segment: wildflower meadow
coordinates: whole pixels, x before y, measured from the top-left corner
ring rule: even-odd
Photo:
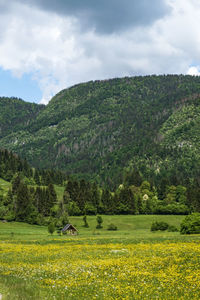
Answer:
[[[3,240],[1,235],[0,252],[0,288],[4,295],[3,299],[114,299],[200,299],[200,249],[199,236],[179,237],[179,233],[172,233],[161,239],[161,233],[157,236],[149,232],[149,237],[145,241],[142,237],[134,240],[132,236],[120,236],[118,231],[107,236],[97,235],[84,235],[76,237],[54,237],[35,239],[26,239],[22,236],[19,238],[11,237]]]

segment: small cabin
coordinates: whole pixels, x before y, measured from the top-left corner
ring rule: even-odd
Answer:
[[[72,235],[77,235],[78,234],[78,230],[71,224],[69,224],[65,225],[65,226],[61,231],[62,233]]]

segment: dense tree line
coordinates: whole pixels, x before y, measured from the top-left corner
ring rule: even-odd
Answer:
[[[2,178],[8,181],[11,181],[15,173],[19,172],[24,176],[28,178],[32,178],[33,176],[33,170],[27,162],[26,160],[23,160],[18,157],[19,156],[7,150],[1,150],[0,148],[0,178]]]
[[[184,185],[179,177],[171,177],[167,172],[162,175],[158,173],[157,178],[153,176],[149,177],[136,168],[128,168],[122,177],[122,183],[112,190],[107,187],[100,187],[97,183],[83,179],[77,179],[70,177],[59,171],[32,169],[26,160],[22,160],[16,155],[6,150],[0,150],[0,178],[11,182],[11,187],[6,195],[0,187],[0,218],[3,219],[29,222],[30,223],[43,224],[46,219],[53,218],[63,224],[67,221],[68,216],[73,215],[118,214],[187,214],[191,212],[200,212],[200,202],[199,198],[200,190],[200,184],[199,175],[192,180],[186,179]],[[64,187],[63,198],[58,200],[54,185],[59,185]]]
[[[22,178],[18,174],[13,178],[11,190],[10,188],[6,197],[1,198],[0,209],[0,217],[6,219],[10,221],[21,221],[30,223],[35,224],[41,224],[43,218],[51,215],[51,210],[53,206],[57,203],[57,196],[53,184],[50,183],[47,187],[32,187],[25,184]]]
[[[70,215],[97,214],[187,214],[191,210],[188,195],[187,188],[181,185],[175,186],[166,186],[163,194],[163,198],[158,198],[158,190],[147,181],[139,181],[134,174],[133,183],[136,179],[136,184],[130,184],[130,174],[129,174],[127,183],[126,181],[122,184],[113,192],[112,192],[107,189],[101,189],[95,184],[88,183],[84,180],[78,181],[73,181],[69,180],[66,186],[63,199],[67,210]],[[198,201],[196,197],[196,201]]]
[[[0,202],[0,217],[9,220],[23,221],[31,223],[41,224],[46,217],[51,217],[57,220],[65,216],[72,215],[118,214],[187,214],[193,211],[199,211],[199,205],[198,190],[195,192],[192,188],[187,190],[187,188],[181,185],[175,186],[176,185],[165,186],[162,200],[158,195],[158,190],[147,181],[142,181],[140,185],[129,184],[130,180],[130,173],[128,179],[129,181],[122,184],[113,192],[107,189],[102,189],[95,183],[87,182],[84,180],[67,180],[62,200],[58,201],[56,193],[53,184],[49,182],[48,186],[31,186],[26,184],[18,174],[12,179],[12,187],[8,192],[6,197],[1,197]]]
[[[50,211],[57,202],[57,196],[54,188],[54,184],[61,185],[66,181],[67,176],[62,172],[54,170],[41,170],[32,168],[27,162],[26,160],[23,160],[15,154],[7,150],[0,149],[0,178],[10,182],[12,186],[5,197],[3,190],[0,185],[0,218],[5,218],[8,220],[25,221],[31,223],[36,223],[40,224],[43,217],[51,216],[54,213]]]
[[[30,184],[45,185],[47,185],[51,183],[58,184],[63,184],[67,177],[66,174],[58,170],[44,170],[36,169],[32,168],[26,160],[22,160],[19,156],[5,149],[0,149],[0,178],[2,178],[8,181],[12,180],[16,173],[20,173],[20,176],[24,178],[24,181]]]

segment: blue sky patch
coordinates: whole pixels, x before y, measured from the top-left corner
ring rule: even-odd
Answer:
[[[38,103],[41,99],[42,97],[42,93],[38,86],[36,81],[32,80],[32,75],[30,74],[24,74],[22,77],[18,78],[14,77],[10,71],[4,71],[1,67],[0,69],[0,96],[13,97],[17,97],[29,102],[34,102]]]

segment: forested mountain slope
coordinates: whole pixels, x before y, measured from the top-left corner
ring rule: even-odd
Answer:
[[[31,120],[35,118],[39,112],[40,111],[46,106],[42,105],[38,105],[33,103],[29,103],[17,98],[0,97],[0,138],[1,138],[13,132],[15,132],[24,128],[29,124]]]
[[[177,75],[168,75],[166,76],[152,76],[125,78],[83,83],[62,91],[55,96],[45,108],[41,107],[35,110],[34,118],[30,118],[27,111],[23,110],[21,126],[14,126],[11,133],[10,129],[0,138],[0,147],[9,149],[27,158],[30,163],[36,167],[49,168],[55,167],[78,176],[111,184],[122,182],[123,170],[138,169],[144,177],[156,184],[164,179],[179,184],[189,180],[198,179],[200,167],[200,132],[199,128],[200,116],[200,77]],[[1,116],[0,128],[5,121]]]

